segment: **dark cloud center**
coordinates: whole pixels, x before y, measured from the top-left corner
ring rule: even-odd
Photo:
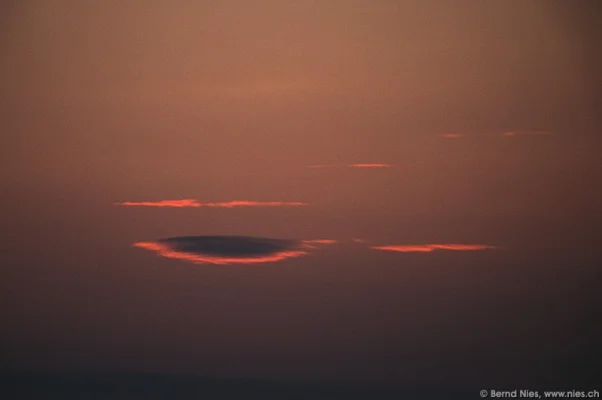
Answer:
[[[297,242],[293,240],[277,239],[256,237],[240,236],[185,236],[181,237],[173,237],[159,240],[158,242],[168,246],[175,251],[196,254],[201,254],[217,256],[239,256],[239,257],[268,255],[297,248]]]

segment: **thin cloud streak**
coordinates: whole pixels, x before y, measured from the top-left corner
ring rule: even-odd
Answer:
[[[383,164],[375,163],[373,164],[354,164],[350,165],[350,167],[357,168],[390,168],[394,166],[390,164]]]
[[[494,249],[497,247],[487,245],[479,244],[436,244],[430,245],[436,249],[444,250],[461,251],[474,251],[490,249]]]
[[[317,165],[310,165],[306,168],[318,169],[319,168],[330,168],[343,167],[343,165],[324,164],[319,164]]]
[[[301,206],[306,206],[309,204],[302,202],[282,202],[278,201],[266,202],[257,201],[235,200],[237,201],[224,202],[206,203],[200,205],[203,207],[219,207],[223,208],[244,207],[278,207]]]
[[[444,133],[439,135],[437,135],[444,138],[451,139],[462,138],[467,136],[466,134],[458,133]]]
[[[528,135],[535,136],[544,136],[551,135],[551,132],[545,131],[510,131],[506,132],[503,132],[502,135],[507,137],[522,136],[530,136]]]
[[[126,206],[162,207],[191,207],[195,208],[202,207],[226,208],[243,207],[284,207],[307,206],[309,203],[299,202],[286,202],[276,201],[264,202],[260,201],[238,200],[223,202],[215,202],[201,203],[194,199],[182,199],[180,200],[145,201],[137,202],[128,201],[124,202],[116,202],[115,205]]]
[[[322,164],[310,165],[306,167],[309,168],[316,169],[321,168],[390,168],[394,166],[392,164],[380,163],[358,163],[356,164]]]
[[[115,205],[126,206],[131,206],[154,207],[201,207],[201,204],[197,200],[191,199],[183,199],[179,200],[170,200],[152,201],[148,201],[132,202],[134,201],[118,202],[114,203]]]
[[[496,247],[487,245],[477,244],[427,244],[423,245],[397,245],[375,246],[370,246],[371,249],[387,251],[402,252],[414,252],[423,253],[432,252],[436,250],[461,251],[477,251],[489,249],[495,249]]]
[[[313,239],[309,240],[302,240],[301,242],[303,246],[303,247],[310,248],[316,248],[315,244],[322,244],[327,245],[334,244],[338,243],[338,240],[328,239]]]
[[[432,246],[426,245],[390,245],[386,246],[370,246],[371,249],[400,252],[431,252],[435,250]]]

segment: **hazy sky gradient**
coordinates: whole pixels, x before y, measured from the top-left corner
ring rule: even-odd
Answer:
[[[115,1],[26,0],[3,2],[0,8],[0,87],[2,222],[0,296],[2,369],[92,369],[197,373],[210,376],[252,376],[306,379],[505,383],[557,381],[566,369],[579,370],[602,333],[593,300],[599,292],[602,182],[600,96],[599,7],[593,2],[547,1],[395,1],[391,0],[299,1]],[[244,235],[299,240],[319,238],[341,241],[308,256],[255,266],[207,266],[182,263],[132,248],[131,244],[187,235]],[[114,203],[159,201],[197,198],[199,203],[228,204],[233,201],[303,203],[303,207],[116,207]],[[424,254],[372,251],[369,246],[412,246],[438,243],[496,246],[486,251],[434,251]],[[391,166],[386,168],[347,168],[364,165]]]

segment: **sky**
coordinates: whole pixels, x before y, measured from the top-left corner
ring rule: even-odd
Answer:
[[[601,364],[594,347],[602,333],[596,301],[602,261],[599,243],[602,199],[600,55],[596,45],[600,7],[592,2],[546,1],[281,1],[247,0],[115,1],[23,0],[0,4],[0,102],[2,222],[0,285],[0,368],[4,371],[106,371],[192,374],[213,377],[311,381],[420,383],[438,385],[516,385],[587,381]]]

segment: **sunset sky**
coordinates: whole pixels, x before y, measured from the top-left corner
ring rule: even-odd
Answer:
[[[593,353],[602,334],[599,305],[602,212],[601,59],[597,37],[602,37],[600,5],[583,1],[246,0],[116,1],[22,0],[0,4],[0,130],[2,137],[0,173],[2,220],[0,287],[0,371],[103,371],[173,373],[225,378],[475,386],[590,382],[602,359]]]

